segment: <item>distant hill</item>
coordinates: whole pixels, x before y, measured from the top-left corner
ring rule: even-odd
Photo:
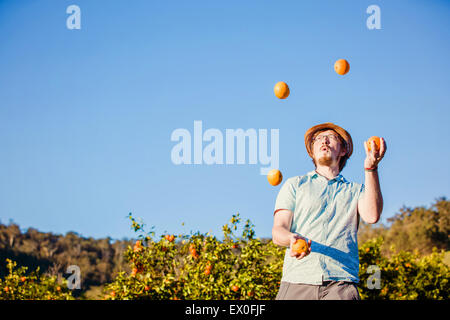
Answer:
[[[410,208],[406,207],[401,208],[399,213],[388,220],[388,225],[378,224],[374,225],[361,224],[358,236],[358,242],[362,243],[369,239],[379,236],[383,236],[384,240],[383,250],[385,255],[389,255],[390,247],[394,246],[396,251],[404,250],[411,251],[417,250],[422,255],[430,254],[434,248],[441,250],[450,251],[450,202],[444,196],[436,200],[429,208],[423,207]]]
[[[109,238],[99,239],[81,237],[76,232],[69,232],[65,235],[58,235],[42,232],[30,227],[26,232],[22,232],[17,224],[12,223],[8,225],[0,224],[0,277],[4,277],[7,272],[6,267],[6,257],[17,262],[19,266],[27,266],[30,272],[39,267],[41,272],[60,277],[69,277],[65,272],[69,265],[77,265],[80,269],[82,286],[80,294],[94,286],[99,286],[112,280],[119,270],[129,271],[129,266],[123,258],[123,254],[128,245],[132,244],[133,240],[119,240],[113,241]]]

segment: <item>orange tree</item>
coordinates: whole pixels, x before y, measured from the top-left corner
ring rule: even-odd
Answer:
[[[215,237],[208,234],[195,233],[190,235],[162,236],[158,239],[153,239],[154,233],[146,233],[143,229],[143,225],[137,222],[130,214],[132,225],[135,231],[140,231],[139,239],[133,248],[129,247],[125,254],[125,258],[131,263],[132,270],[130,274],[121,271],[114,281],[105,287],[105,299],[273,299],[277,293],[281,276],[283,249],[270,242],[264,242],[254,237],[254,226],[247,220],[239,237],[234,234],[241,222],[239,214],[233,215],[230,223],[222,227],[224,238],[221,242]]]
[[[431,255],[425,256],[421,256],[416,252],[414,253],[406,251],[395,252],[393,246],[391,249],[392,255],[388,257],[381,255],[381,247],[383,243],[383,238],[380,237],[367,241],[359,248],[360,264],[360,283],[359,288],[362,299],[381,299],[400,300],[423,299],[450,299],[450,267],[443,262],[444,252],[439,252],[435,249]],[[369,283],[374,284],[374,273],[375,267],[379,272],[379,289],[369,285]]]
[[[274,245],[272,241],[262,241],[254,237],[254,226],[247,220],[239,237],[234,235],[241,221],[239,214],[233,215],[229,223],[222,227],[224,237],[221,241],[209,234],[194,233],[189,235],[163,235],[154,240],[154,232],[146,233],[143,228],[143,224],[138,223],[130,214],[133,229],[140,233],[135,245],[127,249],[125,257],[131,265],[131,273],[120,272],[113,282],[106,285],[104,291],[104,299],[215,299],[219,300],[232,299],[274,299],[279,289],[285,248]],[[382,255],[381,250],[383,239],[379,238],[367,241],[359,247],[360,265],[360,281],[359,288],[362,299],[449,299],[449,267],[442,261],[443,253],[434,252],[428,256],[421,256],[417,253],[402,251],[393,254],[389,257]],[[380,286],[370,289],[367,283],[374,280],[373,269],[374,265],[379,271]]]
[[[66,282],[58,283],[56,277],[52,277],[39,274],[39,269],[26,275],[27,267],[23,267],[17,268],[17,263],[9,259],[6,259],[8,272],[4,279],[0,279],[0,300],[68,300],[73,299],[71,291],[67,289]]]

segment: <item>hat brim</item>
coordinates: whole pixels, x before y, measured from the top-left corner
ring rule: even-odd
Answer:
[[[340,135],[342,139],[346,142],[347,152],[347,156],[350,157],[353,152],[353,144],[352,139],[349,133],[344,129],[339,126],[332,123],[324,123],[312,127],[306,131],[305,136],[305,144],[307,151],[311,158],[313,158],[313,152],[311,148],[312,145],[311,142],[314,135],[317,131],[328,130],[333,130]]]

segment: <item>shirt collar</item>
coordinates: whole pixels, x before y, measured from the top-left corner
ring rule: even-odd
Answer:
[[[310,171],[307,175],[311,177],[312,178],[314,178],[321,177],[326,179],[328,179],[319,174],[314,170],[312,171]],[[342,182],[346,182],[346,179],[340,174],[337,175],[337,176],[330,180],[329,180],[330,182],[334,180]]]

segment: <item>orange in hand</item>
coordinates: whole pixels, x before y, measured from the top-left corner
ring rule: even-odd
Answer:
[[[268,180],[271,185],[276,186],[280,184],[283,178],[282,174],[279,170],[275,169],[273,169],[268,173],[267,178]]]
[[[290,93],[290,91],[288,85],[284,82],[279,82],[275,84],[274,90],[275,96],[279,98],[280,99],[284,99],[288,97]]]
[[[340,59],[335,62],[334,68],[337,74],[344,75],[349,72],[350,68],[348,61],[344,59]]]
[[[380,137],[376,136],[371,136],[367,141],[368,152],[369,151],[371,151],[372,147],[372,141],[376,142],[375,143],[376,151],[380,151],[381,141]]]
[[[295,243],[292,246],[292,251],[295,253],[300,254],[304,252],[306,253],[309,247],[308,248],[308,244],[305,240],[301,239],[297,239]]]

